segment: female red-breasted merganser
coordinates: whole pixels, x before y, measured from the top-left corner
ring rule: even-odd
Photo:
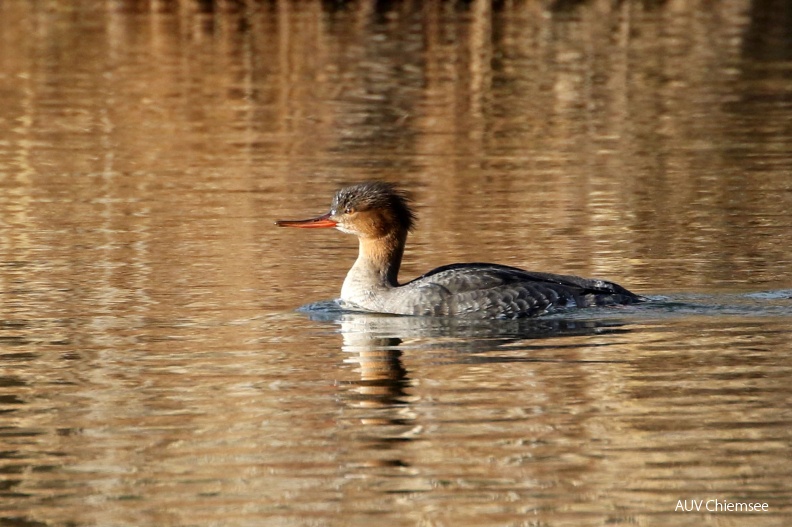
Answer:
[[[646,299],[612,282],[571,276],[532,272],[504,265],[481,263],[461,263],[440,267],[400,286],[397,279],[408,233],[414,226],[415,216],[404,193],[392,184],[381,182],[370,182],[349,186],[336,192],[329,212],[321,216],[305,220],[280,220],[275,223],[283,227],[316,228],[336,228],[343,232],[357,235],[359,240],[359,256],[343,282],[340,299],[342,307],[371,312],[407,315],[442,316],[468,316],[480,318],[510,318],[532,317],[567,308],[637,303]]]

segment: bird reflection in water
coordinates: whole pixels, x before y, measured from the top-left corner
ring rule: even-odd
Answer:
[[[344,382],[342,386],[352,388],[342,395],[360,417],[354,420],[366,428],[352,431],[359,442],[363,440],[370,455],[358,459],[355,466],[376,467],[410,467],[405,458],[406,450],[398,446],[420,438],[424,427],[430,424],[422,422],[421,414],[415,407],[415,396],[409,392],[416,384],[404,362],[403,349],[425,354],[431,353],[434,361],[472,364],[506,362],[535,362],[549,359],[533,357],[528,353],[515,355],[513,351],[520,342],[561,337],[613,334],[629,331],[624,322],[616,320],[534,319],[499,321],[477,321],[449,318],[396,316],[342,311],[332,302],[308,305],[301,309],[312,319],[339,325],[343,341],[341,349],[345,354],[344,362],[358,364],[360,379]],[[508,348],[508,355],[498,352]]]

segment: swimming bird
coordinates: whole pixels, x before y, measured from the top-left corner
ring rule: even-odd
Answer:
[[[508,319],[538,316],[566,309],[608,305],[631,304],[647,300],[615,283],[603,280],[529,271],[504,265],[485,263],[460,263],[442,266],[404,284],[399,284],[398,275],[408,234],[414,227],[416,218],[406,194],[395,185],[383,182],[366,182],[345,187],[335,192],[329,212],[314,218],[303,220],[277,220],[276,225],[283,227],[310,228],[335,228],[343,232],[356,235],[359,241],[359,255],[343,282],[339,304],[346,309],[370,312],[406,315],[490,318]]]

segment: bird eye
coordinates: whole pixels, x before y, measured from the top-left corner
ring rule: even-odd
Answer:
[[[347,214],[351,214],[357,211],[352,207],[346,207],[344,211]]]

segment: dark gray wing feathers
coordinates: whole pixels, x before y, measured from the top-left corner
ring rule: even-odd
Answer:
[[[416,315],[465,315],[491,317],[516,318],[536,316],[553,311],[573,307],[585,307],[597,305],[625,304],[641,301],[641,297],[612,282],[595,279],[587,279],[575,276],[531,272],[512,267],[493,264],[470,263],[450,265],[438,268],[408,283],[420,288],[422,301],[413,307]]]

